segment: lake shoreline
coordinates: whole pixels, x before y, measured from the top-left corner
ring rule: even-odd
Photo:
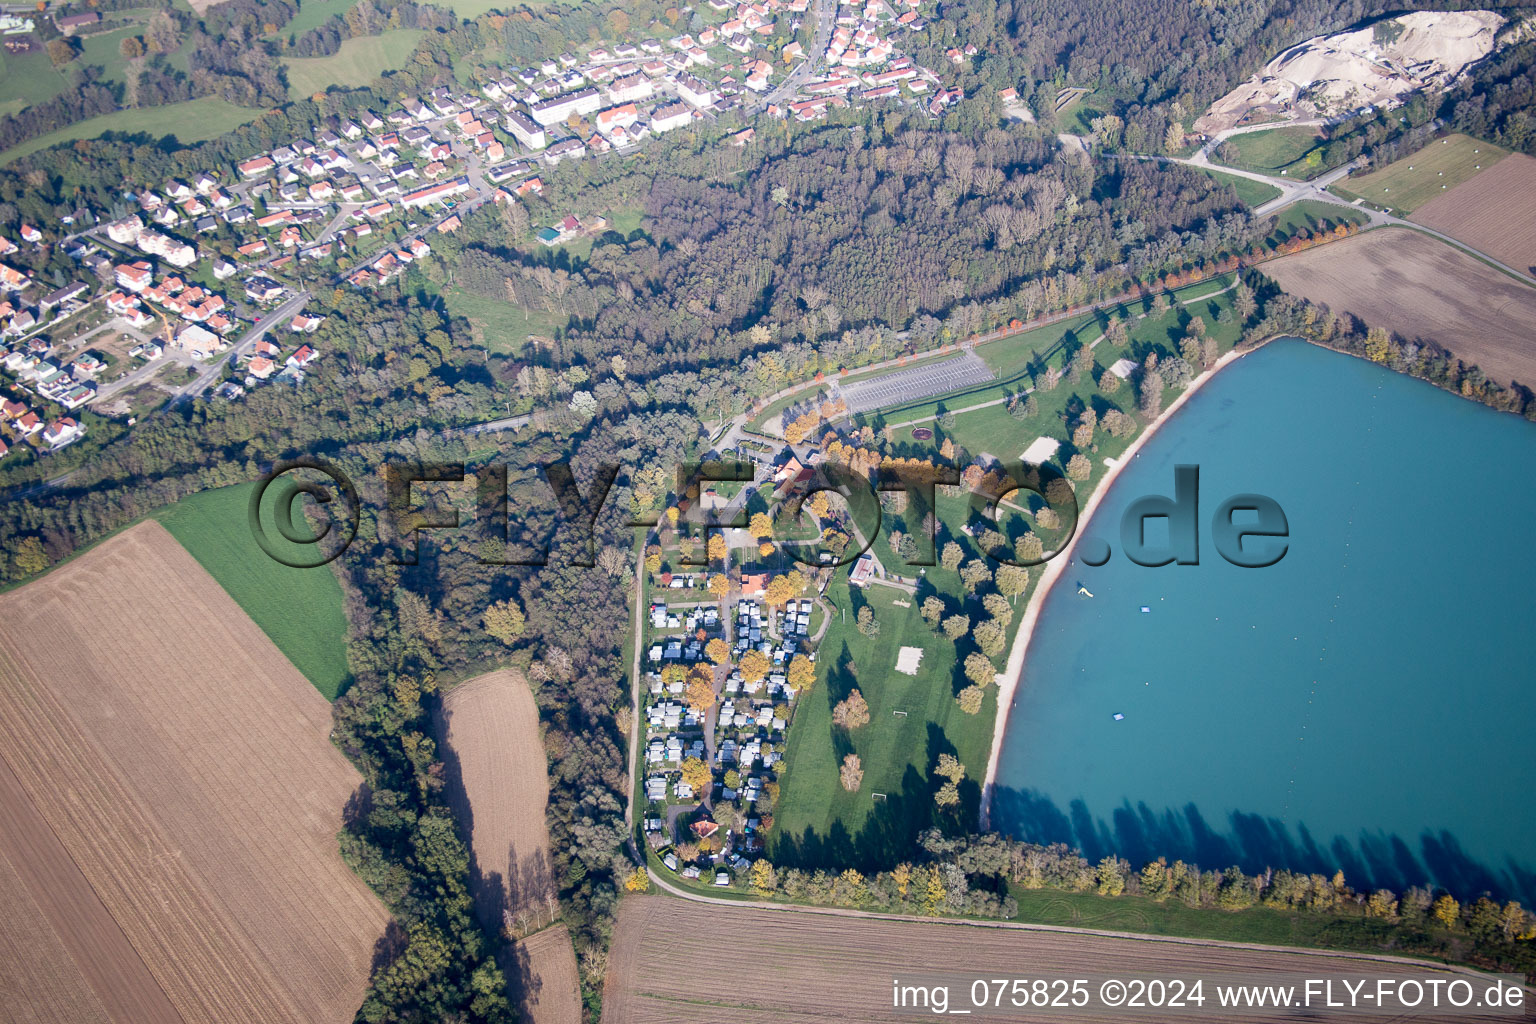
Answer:
[[[1022,678],[1024,661],[1044,603],[1061,576],[1062,569],[1069,564],[1078,541],[1084,534],[1103,498],[1109,491],[1121,472],[1136,456],[1141,449],[1184,404],[1223,369],[1250,352],[1263,348],[1262,344],[1241,352],[1234,350],[1223,354],[1212,367],[1191,381],[1188,387],[1139,434],[1091,494],[1078,519],[1077,527],[1066,547],[1045,566],[1039,582],[1029,601],[1010,650],[1003,681],[999,683],[996,716],[979,811],[980,827],[984,830],[990,827],[991,805],[1001,751],[1006,736],[1009,713]]]

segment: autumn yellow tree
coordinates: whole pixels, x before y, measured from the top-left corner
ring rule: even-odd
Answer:
[[[754,892],[761,896],[768,896],[773,894],[777,889],[776,873],[771,863],[765,859],[760,859],[753,864],[750,875],[751,886]]]
[[[508,645],[512,645],[525,631],[526,625],[524,613],[514,600],[508,599],[489,605],[483,616],[483,625],[488,634]]]
[[[773,532],[772,519],[766,512],[757,512],[751,516],[748,529],[755,538],[766,538],[771,536]]]
[[[846,729],[851,730],[867,724],[870,719],[869,705],[859,690],[855,687],[846,698],[834,707],[832,717],[834,724]]]
[[[716,574],[711,576],[708,583],[708,590],[718,599],[724,599],[728,593],[730,588],[730,583],[728,578],[723,574]]]
[[[715,533],[709,537],[707,545],[707,554],[710,561],[723,561],[727,553],[727,546],[723,534]]]
[[[701,795],[707,792],[712,782],[712,771],[700,758],[690,757],[683,760],[681,767],[681,777],[682,781],[692,787],[696,793]]]
[[[809,691],[815,680],[815,665],[806,655],[798,654],[791,659],[787,674],[787,682],[802,694]]]
[[[714,664],[719,665],[726,664],[730,659],[730,647],[722,638],[713,638],[706,644],[705,653]]]
[[[956,699],[958,704],[963,712],[974,715],[980,712],[983,703],[984,692],[981,688],[975,685],[970,685],[960,691]]]
[[[767,657],[760,651],[753,649],[743,654],[738,665],[743,681],[749,684],[759,682],[765,678],[770,667]]]
[[[705,669],[701,672],[694,672],[685,690],[684,697],[689,706],[701,714],[706,713],[715,706],[716,699],[711,680],[712,671]]]
[[[634,893],[643,893],[648,891],[650,887],[649,877],[644,867],[636,867],[625,880],[624,887],[626,891]]]

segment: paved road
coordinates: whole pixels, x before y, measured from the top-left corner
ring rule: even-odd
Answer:
[[[517,416],[505,418],[456,429],[450,433],[462,433],[472,435],[476,435],[499,432],[509,430],[516,431],[520,430],[532,420],[530,413]]]
[[[830,41],[836,18],[837,0],[816,0],[811,10],[816,20],[816,28],[812,46],[806,60],[797,65],[783,81],[753,104],[751,110],[761,109],[771,104],[782,105],[794,96],[802,85],[816,72],[821,69],[827,47]]]
[[[1122,158],[1178,164],[1217,171],[1269,184],[1281,191],[1282,195],[1253,209],[1254,216],[1268,216],[1297,201],[1308,200],[1349,208],[1366,217],[1369,227],[1401,227],[1429,235],[1480,260],[1529,285],[1536,286],[1536,278],[1529,273],[1508,265],[1454,237],[1419,224],[1372,208],[1357,201],[1347,200],[1328,191],[1328,187],[1346,176],[1364,162],[1359,159],[1304,182],[1212,164],[1203,150],[1191,158],[1126,154]]]
[[[241,357],[252,350],[256,342],[274,328],[286,324],[293,316],[302,311],[303,307],[312,297],[308,291],[300,291],[263,316],[262,320],[238,339],[228,356],[211,360],[197,378],[178,390],[166,407],[198,397],[223,375],[226,367],[236,364]]]

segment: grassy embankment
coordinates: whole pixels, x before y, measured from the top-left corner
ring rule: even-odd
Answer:
[[[1252,209],[1279,196],[1282,192],[1274,186],[1248,178],[1220,171],[1201,169],[1211,178],[1221,184],[1229,186],[1235,191],[1240,202]]]
[[[1289,177],[1307,179],[1325,170],[1322,148],[1326,138],[1314,127],[1279,127],[1271,130],[1234,135],[1218,148],[1216,160],[1241,169],[1274,175],[1284,173]],[[1228,161],[1219,155],[1230,147],[1237,155]]]
[[[0,154],[0,166],[48,147],[77,140],[97,138],[110,132],[131,135],[143,134],[155,138],[172,135],[181,144],[191,144],[219,137],[258,117],[263,111],[240,107],[218,98],[205,97],[163,106],[123,110],[85,120],[21,144]]]

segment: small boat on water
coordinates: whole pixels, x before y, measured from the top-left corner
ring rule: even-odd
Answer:
[[[1094,596],[1081,581],[1077,581],[1077,592],[1079,596],[1091,598]]]
[[[1118,712],[1113,714],[1113,721],[1120,721],[1124,720],[1124,714]]]

